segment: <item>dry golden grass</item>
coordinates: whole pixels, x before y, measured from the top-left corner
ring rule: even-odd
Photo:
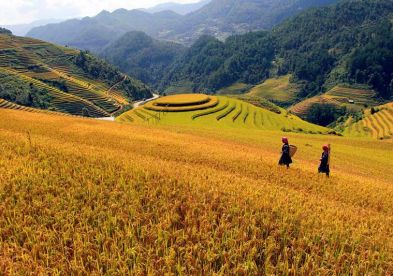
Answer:
[[[211,108],[217,106],[219,103],[218,97],[214,96],[209,96],[202,94],[181,94],[179,95],[168,96],[146,103],[143,107],[143,109],[160,112],[180,112],[201,110]]]
[[[290,141],[300,148],[293,168],[287,170],[276,166],[282,133],[247,129],[239,130],[167,127],[152,127],[135,124],[129,125],[0,109],[0,265],[0,274],[128,274],[139,275],[168,273],[173,274],[324,274],[389,275],[393,273],[393,178],[392,144],[387,142],[298,134],[291,134]],[[329,141],[333,146],[332,167],[333,175],[329,180],[315,173],[320,153],[320,145]]]

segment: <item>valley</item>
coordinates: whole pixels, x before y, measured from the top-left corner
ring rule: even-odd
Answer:
[[[41,13],[56,18],[70,11],[90,15],[107,8],[95,16],[85,16],[32,29],[26,37],[17,36],[5,28],[0,29],[0,275],[393,275],[393,52],[393,2],[382,0],[205,0],[194,3],[162,3],[136,0],[128,3],[89,0],[60,10],[53,0],[48,0],[42,5],[21,1],[9,4],[14,8],[1,15],[12,23],[18,23],[10,14],[29,9],[26,20]]]

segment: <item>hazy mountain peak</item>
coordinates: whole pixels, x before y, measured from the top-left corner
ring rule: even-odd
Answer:
[[[155,13],[163,11],[172,11],[178,14],[183,15],[193,12],[201,8],[210,2],[212,0],[204,0],[194,3],[187,4],[183,4],[172,2],[163,3],[155,6],[151,8],[145,9],[144,10],[151,13]]]

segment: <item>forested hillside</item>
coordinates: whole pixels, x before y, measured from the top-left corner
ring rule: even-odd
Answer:
[[[210,35],[223,39],[231,35],[264,29],[269,29],[292,15],[296,14],[309,7],[329,4],[337,2],[337,0],[314,0],[310,1],[298,0],[213,0],[197,11],[182,16],[172,11],[163,11],[153,14],[139,10],[117,10],[111,13],[104,11],[94,17],[89,17],[71,20],[60,23],[35,28],[29,32],[28,36],[60,44],[98,52],[116,40],[129,31],[142,31],[155,38],[168,40],[190,45],[202,35]]]
[[[259,32],[230,37],[226,42],[222,42],[212,37],[205,36],[201,38],[180,57],[171,67],[160,86],[162,90],[172,86],[187,83],[190,88],[195,91],[203,91],[213,93],[218,89],[237,82],[256,84],[270,77],[292,73],[294,82],[299,84],[300,93],[297,95],[302,98],[317,94],[333,87],[338,84],[362,84],[377,91],[377,96],[387,99],[392,96],[392,66],[393,62],[392,43],[392,23],[393,1],[366,0],[345,2],[334,6],[308,10],[297,16],[284,22],[270,32]]]
[[[166,73],[166,69],[172,64],[178,56],[182,55],[186,48],[180,44],[170,42],[155,40],[144,33],[134,31],[126,34],[106,48],[101,55],[108,61],[113,64],[115,64],[124,72],[148,84],[153,85],[159,84]]]

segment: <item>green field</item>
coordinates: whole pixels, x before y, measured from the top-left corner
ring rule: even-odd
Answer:
[[[193,90],[193,84],[194,83],[190,82],[182,81],[184,82],[179,82],[175,84],[173,84],[164,91],[165,94],[182,94],[186,92],[190,92],[190,94]]]
[[[212,107],[206,109],[183,112],[157,112],[152,110],[148,110],[143,106],[125,113],[116,118],[116,121],[121,122],[153,124],[162,125],[172,125],[195,126],[215,128],[238,128],[253,129],[276,130],[280,130],[298,132],[303,132],[326,133],[329,129],[303,121],[299,117],[283,112],[280,114],[261,108],[240,100],[223,96],[218,96],[218,104]]]
[[[253,86],[248,84],[242,83],[236,83],[228,87],[223,88],[216,92],[220,95],[231,94],[242,94],[249,90],[249,89]]]
[[[368,137],[376,139],[388,139],[393,138],[393,103],[389,103],[384,105],[373,108],[373,113],[370,108],[364,112],[363,118],[357,121],[351,116],[344,125],[344,129],[343,133],[348,136],[363,137]]]
[[[294,102],[296,99],[297,91],[298,91],[295,85],[290,83],[291,75],[282,76],[277,78],[272,78],[267,80],[261,84],[256,86],[249,91],[246,95],[261,97],[280,105],[287,106]]]

